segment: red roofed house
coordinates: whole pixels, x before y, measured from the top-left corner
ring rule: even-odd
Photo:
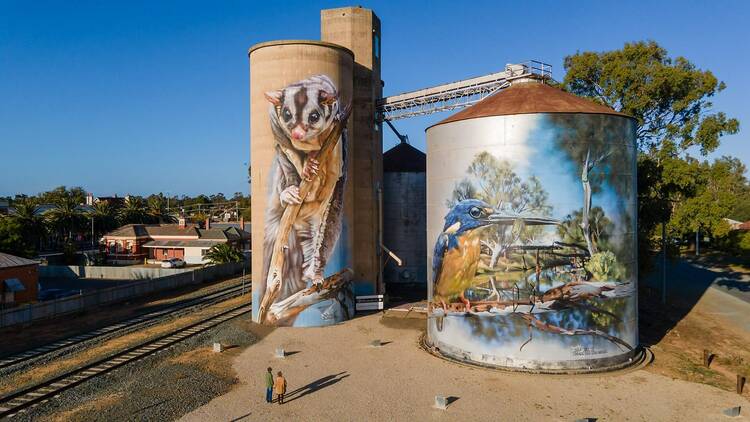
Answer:
[[[38,270],[39,262],[24,258],[4,253],[0,253],[0,303],[13,305],[37,300],[38,284]]]
[[[183,218],[179,224],[131,224],[123,226],[103,236],[100,243],[110,262],[142,261],[146,259],[164,260],[170,258],[181,258],[188,264],[206,264],[204,257],[206,253],[212,246],[223,243],[228,243],[243,251],[250,248],[250,233],[244,230],[244,223],[241,222],[240,227],[212,228],[208,220],[204,228],[186,224]]]

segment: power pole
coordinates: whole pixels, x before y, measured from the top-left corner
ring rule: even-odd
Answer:
[[[699,233],[700,228],[697,228],[696,231],[696,239],[695,237],[696,243],[696,256],[699,256],[700,254],[700,249],[699,242],[700,244]]]
[[[664,221],[662,224],[662,304],[666,304],[667,296],[667,280],[666,274],[667,268],[667,252],[666,229],[666,224]]]

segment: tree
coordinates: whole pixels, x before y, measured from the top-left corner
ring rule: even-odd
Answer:
[[[714,112],[711,98],[727,87],[709,71],[700,70],[684,57],[670,58],[666,50],[653,41],[626,43],[622,49],[604,52],[582,52],[566,57],[564,63],[566,73],[562,86],[572,93],[587,97],[634,117],[638,149],[638,229],[641,258],[639,264],[648,264],[647,254],[651,248],[659,224],[668,222],[677,204],[695,193],[695,167],[689,154],[695,151],[704,156],[719,147],[721,135],[738,133],[739,121],[721,112]],[[607,162],[618,162],[610,157]]]
[[[205,259],[214,264],[223,264],[233,262],[240,262],[244,260],[244,256],[238,249],[227,243],[221,243],[211,247],[205,255]]]
[[[26,257],[33,257],[36,253],[36,245],[30,243],[28,238],[24,236],[24,229],[20,222],[14,218],[10,217],[4,217],[0,216],[0,251],[14,255]]]
[[[591,241],[596,246],[597,250],[602,249],[607,249],[606,243],[613,228],[613,223],[607,218],[603,209],[599,205],[590,209],[589,218],[589,224]],[[563,243],[576,244],[586,244],[586,240],[583,231],[583,226],[582,222],[584,213],[581,211],[576,211],[566,216],[562,223],[558,227],[558,233]]]
[[[147,203],[147,210],[146,212],[149,218],[153,222],[162,224],[163,223],[174,223],[175,218],[169,214],[166,208],[166,203],[164,198],[160,195],[153,195],[148,198]]]
[[[94,219],[94,226],[97,233],[102,234],[114,229],[117,227],[117,220],[118,210],[113,204],[106,200],[100,201],[93,204],[92,209],[88,214],[88,217]]]
[[[702,71],[684,57],[670,58],[666,50],[653,41],[642,42],[626,43],[623,49],[605,52],[585,52],[567,56],[564,61],[566,73],[563,84],[568,91],[578,95],[591,98],[614,109],[634,117],[637,122],[637,135],[640,151],[673,155],[679,155],[691,147],[698,147],[703,155],[713,151],[718,147],[721,135],[737,133],[740,124],[737,119],[729,118],[722,112],[710,112],[713,105],[709,99],[727,87],[709,71]]]
[[[456,184],[451,198],[446,204],[449,208],[454,206],[458,201],[471,198],[483,200],[497,209],[516,214],[532,213],[538,216],[549,216],[552,210],[551,206],[547,203],[548,195],[537,178],[532,176],[526,181],[522,180],[514,171],[511,163],[505,160],[500,160],[486,151],[477,154],[467,170],[467,177]],[[505,254],[507,248],[520,240],[531,241],[541,232],[542,228],[517,224],[512,226],[502,225],[493,225],[485,231],[482,242],[491,251],[490,268],[494,268],[501,256]]]
[[[62,238],[69,242],[72,238],[72,233],[78,229],[81,225],[83,215],[80,209],[78,208],[79,204],[76,200],[76,196],[69,194],[63,194],[55,197],[54,208],[49,211],[45,216],[49,222],[58,232],[62,234]]]
[[[125,205],[119,210],[118,215],[119,224],[123,225],[130,224],[140,224],[147,223],[148,217],[144,208],[143,201],[140,197],[132,196],[128,196],[125,201]]]
[[[716,237],[722,237],[727,235],[730,229],[729,224],[724,220],[736,207],[749,186],[744,175],[746,168],[739,159],[728,157],[723,157],[710,164],[706,162],[700,163],[694,162],[694,179],[692,183],[690,195],[676,203],[668,227],[671,234],[680,237],[686,237],[697,231]]]
[[[23,239],[23,243],[31,248],[36,252],[41,246],[42,240],[47,230],[43,217],[38,212],[38,208],[35,200],[31,198],[25,197],[14,201],[15,212],[9,218],[16,222],[20,228],[20,234]]]

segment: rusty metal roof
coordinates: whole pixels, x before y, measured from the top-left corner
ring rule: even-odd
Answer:
[[[470,107],[466,108],[455,114],[427,128],[447,123],[477,118],[495,116],[538,113],[570,113],[605,114],[626,117],[631,117],[616,111],[606,106],[566,92],[540,82],[518,82]]]
[[[10,268],[23,266],[34,265],[38,265],[40,262],[16,256],[4,253],[0,253],[0,268]]]

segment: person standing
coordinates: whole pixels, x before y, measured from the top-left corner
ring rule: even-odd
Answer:
[[[286,389],[286,381],[283,376],[281,371],[279,371],[275,380],[273,388],[277,396],[277,401],[278,405],[283,404],[283,400]]]
[[[267,367],[267,371],[265,374],[266,396],[266,401],[267,403],[271,403],[272,401],[274,381],[271,367]]]

